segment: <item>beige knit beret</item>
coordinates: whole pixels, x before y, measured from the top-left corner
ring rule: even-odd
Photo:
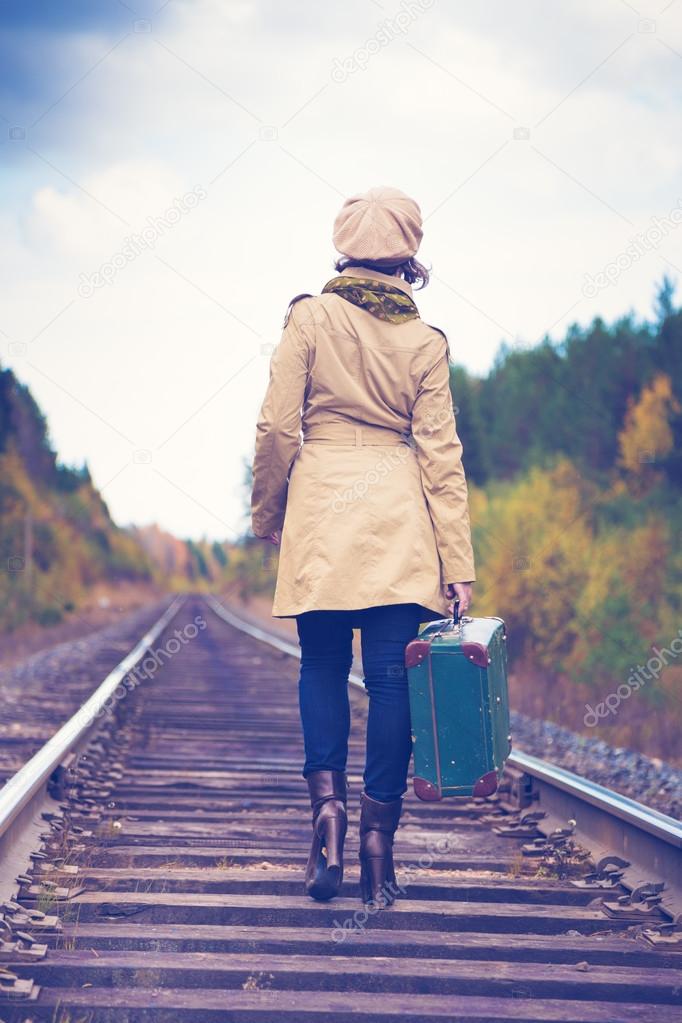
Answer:
[[[353,258],[388,264],[395,264],[408,259],[417,252],[423,235],[421,212],[418,204],[399,189],[384,186],[371,188],[366,192],[352,196],[345,201],[334,222],[333,239],[334,247],[343,255]]]

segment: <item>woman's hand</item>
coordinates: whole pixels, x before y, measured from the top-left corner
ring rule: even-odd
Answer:
[[[281,535],[281,531],[277,530],[264,538],[270,543],[276,546],[280,546]]]
[[[468,611],[473,597],[473,583],[469,582],[456,582],[447,584],[446,596],[454,601],[455,596],[459,598],[459,613],[464,614]]]

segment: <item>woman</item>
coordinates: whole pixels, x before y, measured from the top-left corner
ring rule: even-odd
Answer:
[[[414,258],[423,235],[419,205],[396,188],[381,187],[347,199],[335,221],[332,242],[343,258],[335,264],[339,275],[327,283],[319,296],[300,295],[290,303],[281,340],[272,357],[269,386],[259,416],[253,472],[252,521],[254,535],[282,544],[272,616],[296,618],[301,651],[299,698],[305,749],[303,775],[308,783],[313,816],[313,841],[305,878],[306,892],[321,901],[338,894],[343,874],[343,844],[346,831],[346,761],[350,717],[347,686],[352,657],[352,629],[361,629],[363,671],[370,701],[360,827],[361,893],[364,901],[388,906],[396,889],[391,847],[400,816],[412,743],[404,649],[424,621],[445,617],[455,595],[466,612],[475,578],[465,480],[449,385],[449,348],[443,333],[420,320],[410,285],[428,283],[428,273]]]

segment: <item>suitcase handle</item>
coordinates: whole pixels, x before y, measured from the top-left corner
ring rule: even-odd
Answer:
[[[431,635],[430,638],[432,640],[443,635],[449,628],[451,623],[452,627],[462,629],[463,624],[474,620],[470,617],[460,615],[459,610],[460,599],[456,594],[453,600],[453,614],[452,619],[443,619],[441,629]]]
[[[461,615],[459,610],[460,598],[456,595],[453,599],[453,616],[452,621],[454,626],[460,628],[465,624],[463,623],[474,621],[471,617],[465,615]]]

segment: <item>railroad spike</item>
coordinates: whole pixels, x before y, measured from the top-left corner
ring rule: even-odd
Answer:
[[[640,935],[650,944],[655,946],[676,947],[682,947],[682,915],[673,922],[665,923],[660,923],[652,928],[643,928]]]

